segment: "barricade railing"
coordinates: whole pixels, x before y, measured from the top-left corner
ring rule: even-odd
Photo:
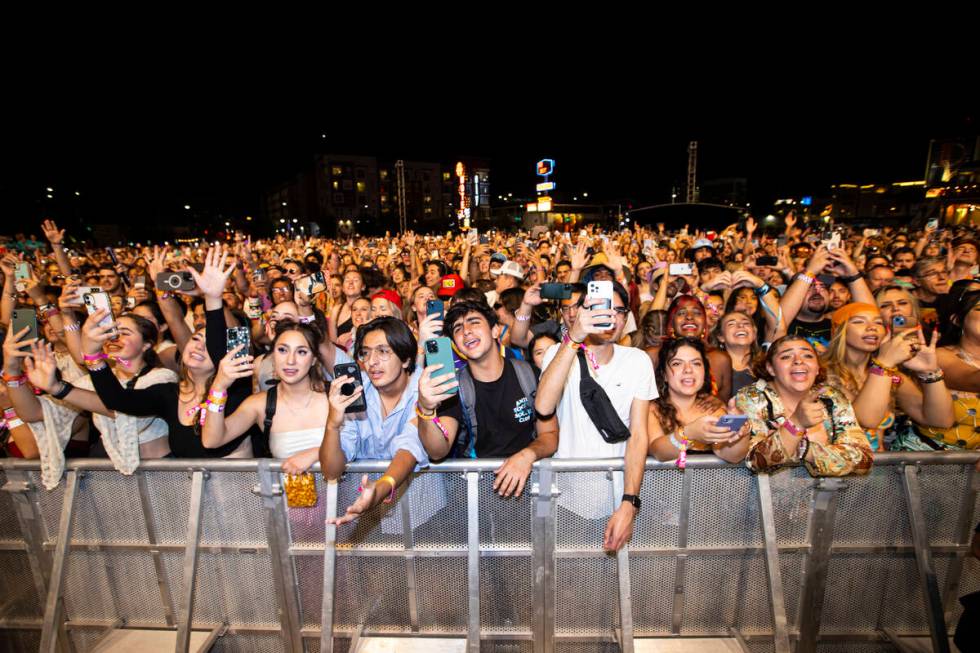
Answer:
[[[614,555],[601,550],[606,521],[622,492],[622,460],[546,460],[537,462],[522,497],[503,499],[492,492],[494,460],[451,461],[418,473],[394,501],[339,529],[324,523],[354,501],[362,473],[376,479],[387,466],[382,462],[354,463],[340,482],[328,483],[317,473],[319,502],[312,508],[287,508],[279,462],[268,460],[161,460],[144,462],[133,476],[120,475],[107,460],[71,460],[61,486],[49,492],[40,487],[37,462],[4,460],[0,485],[0,638],[13,650],[88,651],[118,630],[143,629],[176,633],[175,650],[195,650],[220,641],[221,650],[354,651],[365,638],[414,637],[465,641],[466,650],[567,651],[614,646],[630,653],[639,638],[725,638],[748,651],[872,650],[911,637],[931,638],[934,651],[948,651],[947,636],[960,614],[957,596],[980,588],[980,564],[968,556],[972,530],[980,516],[974,453],[879,454],[870,476],[812,480],[801,467],[760,476],[710,456],[689,458],[687,470],[648,460],[632,544]]]

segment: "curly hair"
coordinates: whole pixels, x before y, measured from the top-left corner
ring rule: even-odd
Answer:
[[[665,343],[659,354],[656,370],[656,379],[658,386],[659,396],[653,402],[658,414],[664,433],[672,433],[682,426],[677,410],[670,397],[670,389],[667,380],[669,364],[681,347],[689,347],[697,351],[701,359],[704,371],[704,378],[701,386],[696,392],[696,401],[712,401],[721,407],[721,402],[711,395],[712,390],[710,366],[704,343],[699,339],[685,337],[670,340]]]
[[[806,343],[814,352],[819,363],[819,369],[813,386],[822,385],[826,380],[827,376],[825,367],[821,361],[819,354],[810,342],[801,335],[790,334],[782,337],[773,342],[766,352],[765,356],[757,356],[753,364],[753,375],[758,379],[762,379],[768,382],[772,382],[775,378],[768,370],[767,366],[771,364],[777,352],[785,343],[793,341],[800,341]]]

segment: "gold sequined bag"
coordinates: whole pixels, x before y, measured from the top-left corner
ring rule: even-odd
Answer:
[[[297,475],[285,474],[285,491],[287,499],[287,504],[289,508],[309,507],[316,506],[318,499],[315,479],[312,473],[306,473]]]

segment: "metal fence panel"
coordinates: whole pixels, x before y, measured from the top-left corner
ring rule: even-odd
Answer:
[[[734,625],[753,651],[775,651],[758,479],[745,468],[698,456],[686,471],[649,461],[641,495],[644,502],[624,564],[601,550],[607,518],[621,489],[622,461],[547,461],[538,465],[521,498],[501,498],[492,491],[494,461],[458,461],[418,474],[393,503],[338,530],[334,599],[335,651],[347,651],[352,634],[467,637],[471,607],[479,606],[480,651],[537,651],[555,637],[554,651],[619,650],[620,574],[628,574],[634,637],[723,635]],[[328,486],[318,474],[319,504],[287,511],[289,558],[274,571],[269,526],[256,461],[160,461],[143,466],[138,476],[120,476],[104,462],[68,461],[79,477],[62,590],[70,640],[79,652],[90,650],[117,618],[135,626],[173,628],[183,585],[192,470],[205,470],[192,628],[205,630],[226,622],[231,629],[214,647],[222,651],[286,651],[281,622],[283,592],[297,596],[306,650],[318,651],[323,598],[325,496]],[[980,589],[980,562],[966,557],[970,533],[980,515],[972,455],[880,455],[870,476],[845,479],[838,492],[816,651],[884,651],[891,645],[870,640],[883,629],[928,636],[930,625],[903,482],[903,466],[918,464],[921,516],[949,626],[961,614],[956,597]],[[37,647],[46,601],[31,570],[31,533],[22,532],[22,517],[39,515],[39,558],[51,573],[65,490],[44,491],[31,463],[4,463],[0,485],[15,471],[34,485],[0,493],[0,651]],[[791,638],[796,636],[812,550],[814,481],[799,467],[769,477],[777,561]],[[377,479],[384,463],[356,464],[336,486],[340,514],[355,500],[362,473]],[[473,488],[476,495],[478,558],[469,554],[468,493]],[[543,468],[553,480],[559,495],[549,501],[551,488],[538,488]],[[536,531],[541,524],[554,526],[553,550],[544,534]],[[540,578],[554,568],[553,591]],[[554,614],[552,630],[539,630],[547,615]],[[466,472],[480,476],[469,486]]]

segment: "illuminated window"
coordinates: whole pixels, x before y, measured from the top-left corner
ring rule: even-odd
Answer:
[[[387,195],[381,195],[380,198],[380,200],[382,204],[387,203],[388,200]]]
[[[443,181],[450,181],[451,179],[451,173],[447,172],[443,172]]]
[[[339,190],[340,185],[339,181],[335,180],[332,183],[332,188],[335,190]]]
[[[358,181],[357,184],[357,191],[362,193],[366,191],[366,183],[362,181]]]
[[[343,172],[341,167],[339,166],[334,166],[331,168],[331,172],[333,176],[341,176]]]
[[[432,212],[432,211],[431,207],[427,207],[424,209],[424,213],[427,214],[431,214]]]
[[[380,176],[381,180],[387,180],[388,178],[388,173],[385,169],[380,172]]]
[[[431,203],[432,199],[432,197],[428,195],[427,194],[424,198],[425,203]]]

